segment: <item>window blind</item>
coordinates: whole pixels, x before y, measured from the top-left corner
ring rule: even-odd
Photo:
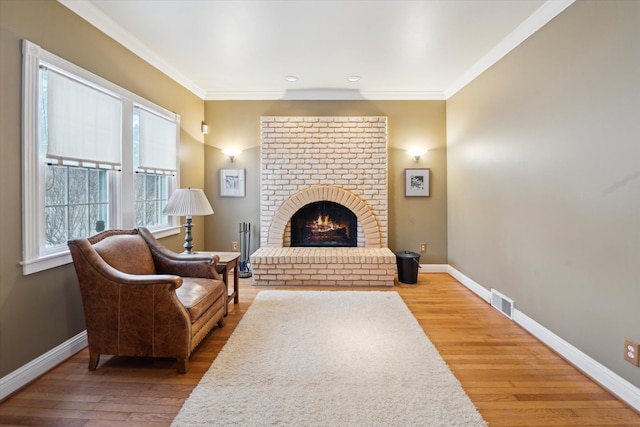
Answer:
[[[154,171],[175,172],[177,169],[176,154],[177,144],[177,125],[175,121],[162,117],[147,110],[137,107],[139,118],[139,164],[138,169],[146,171]]]
[[[47,108],[46,112],[47,140],[47,157],[53,159],[95,163],[95,167],[107,166],[111,168],[121,166],[121,138],[122,102],[119,98],[80,81],[71,78],[49,69],[42,72],[47,73],[46,84]]]

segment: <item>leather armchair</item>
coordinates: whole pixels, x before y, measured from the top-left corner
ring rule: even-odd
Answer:
[[[80,286],[87,329],[88,346],[90,355],[89,370],[96,370],[101,354],[128,356],[174,357],[178,362],[178,372],[185,373],[189,370],[189,358],[194,349],[216,324],[222,328],[227,301],[225,285],[216,271],[217,256],[177,254],[163,247],[145,227],[132,230],[107,230],[88,239],[76,239],[68,242]]]

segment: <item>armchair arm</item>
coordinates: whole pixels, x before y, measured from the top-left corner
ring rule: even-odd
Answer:
[[[216,265],[219,261],[218,255],[205,255],[197,254],[193,255],[179,254],[169,250],[160,243],[147,228],[141,226],[138,230],[139,235],[146,241],[151,251],[157,271],[161,273],[169,274],[173,274],[184,277],[211,278],[209,279],[223,280],[216,270]]]

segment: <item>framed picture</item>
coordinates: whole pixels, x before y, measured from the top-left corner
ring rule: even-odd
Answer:
[[[419,169],[407,168],[405,171],[405,197],[430,197],[430,169]]]
[[[220,169],[220,197],[245,197],[245,169]]]

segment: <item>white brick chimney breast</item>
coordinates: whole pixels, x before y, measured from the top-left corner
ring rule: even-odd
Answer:
[[[387,117],[261,117],[261,182],[260,249],[251,256],[254,284],[283,284],[393,286],[393,276],[395,272],[395,256],[387,247],[388,238]],[[336,202],[350,209],[358,219],[358,248],[290,248],[290,218],[300,208],[310,203],[324,200]],[[295,252],[296,265],[290,261]]]

